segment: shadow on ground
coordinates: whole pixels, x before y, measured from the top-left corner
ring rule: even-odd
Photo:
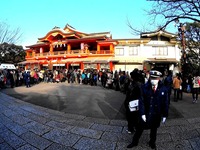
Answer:
[[[126,96],[118,91],[105,89],[99,86],[95,87],[81,85],[77,86],[71,86],[64,84],[46,84],[49,86],[44,87],[44,84],[38,84],[33,87],[29,88],[21,87],[17,87],[12,89],[10,88],[2,89],[1,92],[21,100],[32,104],[41,106],[47,108],[73,114],[83,115],[89,117],[101,118],[106,119],[116,119],[125,120],[125,109],[123,103]],[[169,119],[179,118],[183,117],[179,111],[174,107],[170,104],[169,113]]]

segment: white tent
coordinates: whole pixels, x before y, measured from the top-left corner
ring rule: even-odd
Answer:
[[[1,70],[6,69],[15,69],[17,68],[13,65],[15,64],[1,64],[0,67],[0,69],[3,69]]]

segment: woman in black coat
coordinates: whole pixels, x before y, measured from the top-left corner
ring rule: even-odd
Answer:
[[[139,80],[140,77],[138,76],[142,76],[138,73],[140,72],[136,69],[134,70],[130,73],[131,77],[131,79],[129,79],[129,83],[130,83],[127,90],[126,94],[126,98],[125,99],[124,104],[126,111],[126,117],[128,124],[128,128],[127,132],[129,133],[133,133],[134,130],[135,132],[135,128],[138,123],[139,115],[139,114],[138,110],[134,111],[131,111],[129,107],[129,102],[135,100],[139,100],[139,99],[141,96],[141,84],[142,84]]]

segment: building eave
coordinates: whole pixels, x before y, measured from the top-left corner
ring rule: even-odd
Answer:
[[[177,36],[176,34],[172,33],[169,32],[164,30],[158,29],[159,30],[148,32],[144,32],[140,34],[140,36],[141,38],[146,37],[151,37],[157,35],[161,36],[161,35],[171,38],[173,38]]]
[[[49,46],[51,44],[49,43],[37,43],[35,44],[27,46],[24,47],[28,48],[34,48],[44,46]]]

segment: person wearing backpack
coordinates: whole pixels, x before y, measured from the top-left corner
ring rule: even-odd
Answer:
[[[200,77],[199,79],[198,73],[196,73],[193,79],[192,93],[193,103],[197,103],[198,98],[199,88],[200,87],[199,83]]]

